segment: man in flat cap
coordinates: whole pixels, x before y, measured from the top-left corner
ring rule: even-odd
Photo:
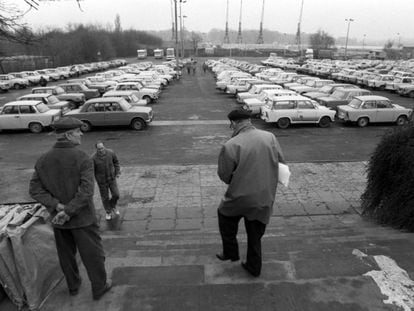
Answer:
[[[91,283],[93,300],[97,300],[111,288],[111,281],[107,279],[105,267],[105,258],[93,201],[94,185],[94,171],[93,162],[87,154],[75,147],[81,144],[82,133],[80,129],[83,123],[78,119],[70,117],[63,117],[52,125],[55,131],[57,141],[52,148],[38,159],[35,165],[35,170],[30,181],[29,192],[32,198],[44,205],[52,216],[52,223],[60,265],[65,276],[70,295],[77,295],[81,285],[81,279],[76,259],[76,252],[79,252]]]
[[[237,109],[229,112],[230,128],[234,130],[232,137],[221,148],[218,161],[218,176],[228,187],[218,208],[218,219],[223,248],[222,253],[215,254],[219,260],[239,261],[239,252],[237,234],[239,221],[243,218],[247,235],[247,250],[246,261],[242,263],[242,267],[256,278],[260,275],[262,266],[261,245],[261,240],[272,213],[278,181],[278,167],[279,161],[285,163],[281,148],[276,138],[273,134],[266,131],[256,129],[251,123],[249,110]]]

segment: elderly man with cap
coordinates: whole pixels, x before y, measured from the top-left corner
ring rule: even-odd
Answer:
[[[52,216],[52,223],[60,265],[65,276],[70,295],[77,295],[81,285],[81,279],[76,259],[76,252],[79,252],[91,283],[93,300],[97,300],[111,288],[111,281],[107,279],[105,267],[105,258],[93,201],[94,185],[94,169],[93,162],[87,154],[76,147],[81,144],[82,133],[80,129],[83,123],[77,119],[70,117],[63,117],[52,125],[55,130],[57,141],[52,148],[38,159],[35,165],[35,170],[30,181],[29,193],[37,201],[44,205]]]
[[[228,115],[230,122],[230,127],[233,131],[232,137],[221,148],[218,161],[218,176],[228,187],[218,208],[218,219],[223,248],[222,253],[215,254],[219,260],[239,261],[239,252],[237,236],[239,222],[243,217],[247,236],[247,250],[246,261],[242,263],[242,267],[253,276],[258,277],[261,272],[262,263],[261,248],[261,240],[272,213],[278,181],[278,167],[279,161],[285,163],[281,148],[275,136],[271,133],[257,129],[251,124],[249,111],[242,109],[232,110]]]

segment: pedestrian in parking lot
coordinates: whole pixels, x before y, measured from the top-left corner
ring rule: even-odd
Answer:
[[[223,245],[222,253],[215,254],[219,260],[239,261],[239,252],[237,236],[239,222],[243,217],[247,235],[247,250],[246,261],[242,263],[242,267],[255,277],[260,275],[262,266],[261,245],[261,239],[265,232],[266,227],[272,214],[278,180],[278,167],[279,161],[285,163],[282,151],[277,139],[272,133],[257,129],[251,124],[249,111],[242,109],[237,109],[229,112],[230,127],[233,131],[232,137],[222,146],[218,160],[218,176],[228,187],[218,207],[218,222]]]
[[[187,70],[187,71],[188,76],[191,72],[192,61],[187,61],[185,65]]]
[[[193,76],[196,72],[197,65],[197,61],[194,59],[192,59],[191,65],[192,71]]]
[[[40,76],[39,85],[43,87],[47,86],[47,80],[42,74],[41,78]]]
[[[113,150],[106,148],[102,141],[100,141],[95,144],[96,152],[92,156],[94,164],[95,176],[99,189],[103,206],[106,212],[106,220],[111,220],[114,215],[119,216],[119,212],[116,206],[120,196],[117,181],[121,173],[120,168],[120,164],[117,156]]]
[[[32,198],[44,205],[51,214],[56,246],[60,264],[66,280],[70,295],[77,295],[82,282],[79,272],[76,256],[77,250],[86,269],[91,283],[93,299],[98,301],[112,286],[111,280],[107,280],[105,265],[105,258],[93,201],[94,185],[94,173],[93,162],[87,154],[76,147],[81,144],[82,133],[80,129],[83,123],[77,119],[69,117],[65,117],[53,123],[57,139],[53,147],[36,161],[35,170],[30,181],[29,192]]]
[[[204,62],[203,61],[202,67],[204,74],[205,74],[208,67],[206,63]]]

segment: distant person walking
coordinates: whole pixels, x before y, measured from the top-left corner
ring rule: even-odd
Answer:
[[[96,142],[96,152],[92,156],[93,162],[94,164],[95,176],[99,189],[103,206],[106,212],[106,220],[111,220],[114,215],[118,216],[119,212],[116,206],[120,196],[117,182],[117,178],[121,175],[119,160],[113,150],[106,148],[102,142]]]
[[[208,68],[207,64],[205,63],[207,62],[203,62],[202,67],[204,74],[205,74]]]
[[[261,239],[265,232],[266,227],[272,214],[278,180],[278,167],[279,161],[285,163],[281,148],[275,136],[271,133],[257,129],[251,124],[249,112],[243,109],[239,109],[229,112],[228,117],[231,123],[229,128],[233,129],[233,136],[223,146],[218,157],[218,177],[229,186],[218,208],[218,216],[219,230],[221,235],[223,248],[222,252],[216,255],[219,260],[239,261],[239,252],[237,236],[239,222],[243,217],[247,235],[247,250],[246,261],[242,263],[242,267],[252,275],[256,277],[260,275],[262,266]]]
[[[197,66],[197,61],[194,59],[192,59],[191,68],[192,66],[192,74],[195,75]]]
[[[91,282],[93,299],[98,300],[112,287],[112,283],[107,278],[104,262],[105,258],[93,201],[94,185],[93,162],[87,154],[76,147],[81,144],[82,133],[80,129],[83,123],[77,119],[69,117],[65,117],[53,123],[56,135],[57,141],[53,147],[36,161],[35,170],[30,181],[29,192],[32,198],[44,205],[51,215],[56,245],[60,264],[66,280],[70,295],[77,295],[82,282],[77,263],[76,254],[78,250]]]
[[[192,65],[191,61],[187,61],[185,65],[187,70],[187,74],[190,75],[191,71],[191,67]]]
[[[39,81],[39,85],[43,87],[47,86],[47,79],[43,76],[41,76]]]

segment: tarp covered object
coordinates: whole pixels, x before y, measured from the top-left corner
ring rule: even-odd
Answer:
[[[52,227],[47,221],[49,215],[45,207],[38,204],[24,205],[18,204],[8,208],[8,212],[4,212],[4,205],[0,205],[0,282],[6,293],[12,302],[20,309],[26,307],[30,310],[37,310],[44,302],[52,290],[63,277],[58,260]]]

